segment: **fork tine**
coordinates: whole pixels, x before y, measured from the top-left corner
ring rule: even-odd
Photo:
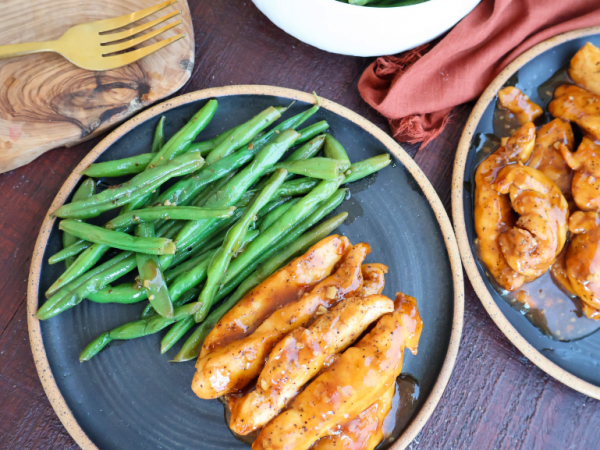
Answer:
[[[107,52],[101,56],[104,56],[129,49],[150,39],[181,24],[183,22],[180,20],[173,23],[164,26],[158,29],[138,37],[121,43],[108,46],[104,47]]]
[[[130,64],[161,49],[174,42],[186,36],[185,32],[177,35],[160,41],[153,44],[127,53],[103,57],[107,67],[111,68],[115,68]]]
[[[115,18],[106,19],[94,22],[92,24],[101,29],[100,33],[105,33],[131,24],[135,22],[159,11],[179,1],[180,0],[166,0],[166,1],[154,6]]]
[[[124,31],[110,34],[106,35],[106,41],[102,42],[103,45],[107,45],[111,42],[119,41],[133,36],[153,27],[182,13],[182,11],[180,10],[168,14],[152,21]]]

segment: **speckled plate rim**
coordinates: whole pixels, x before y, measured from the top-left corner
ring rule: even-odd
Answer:
[[[442,203],[430,182],[414,161],[394,140],[378,127],[354,112],[334,102],[321,98],[321,107],[337,114],[351,121],[374,136],[393,154],[398,158],[419,184],[434,212],[443,235],[451,266],[454,295],[454,309],[451,333],[447,351],[442,368],[431,392],[417,415],[391,448],[395,450],[404,450],[423,427],[433,412],[443,393],[453,370],[458,352],[463,325],[464,303],[464,281],[458,248],[449,218]],[[83,450],[98,449],[77,422],[58,388],[49,364],[42,337],[40,322],[35,316],[38,304],[42,260],[55,219],[51,219],[48,214],[43,221],[37,240],[32,258],[27,293],[27,317],[30,341],[34,360],[41,382],[53,408],[69,433]],[[308,93],[286,88],[256,85],[240,85],[205,89],[186,94],[169,100],[154,106],[132,118],[113,131],[94,147],[83,159],[64,183],[50,207],[49,211],[53,211],[64,203],[81,178],[80,172],[93,162],[117,140],[140,124],[164,112],[182,105],[205,99],[239,95],[271,95],[310,103],[314,103],[314,95]]]
[[[600,33],[600,26],[596,26],[577,30],[558,35],[536,45],[518,57],[503,70],[492,82],[479,99],[469,117],[460,139],[454,165],[452,183],[452,214],[456,236],[464,267],[475,291],[491,318],[510,341],[533,363],[549,375],[564,384],[581,393],[600,400],[600,387],[583,380],[558,366],[540,353],[515,329],[504,315],[492,297],[478,269],[470,244],[465,223],[463,198],[466,163],[469,154],[472,138],[481,119],[487,107],[496,97],[498,91],[511,76],[527,63],[539,55],[563,43],[576,39]]]

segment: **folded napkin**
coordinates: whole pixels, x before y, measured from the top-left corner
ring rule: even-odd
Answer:
[[[476,99],[503,68],[520,54],[536,44],[558,34],[572,30],[600,24],[600,0],[483,0],[478,6],[435,45],[427,44],[399,56],[389,56],[381,57],[368,67],[360,79],[358,87],[363,99],[389,120],[394,138],[402,142],[414,143],[421,142],[423,148],[442,132],[454,107],[462,103]]]

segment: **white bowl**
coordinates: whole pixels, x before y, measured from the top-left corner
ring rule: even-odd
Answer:
[[[352,5],[334,0],[253,0],[256,6],[276,25],[301,41],[330,52],[356,56],[378,56],[399,53],[435,39],[452,27],[472,10],[481,0],[432,0],[417,5],[387,8],[380,8]]]

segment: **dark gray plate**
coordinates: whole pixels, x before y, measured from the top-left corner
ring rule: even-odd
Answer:
[[[544,325],[542,316],[526,316],[507,303],[489,281],[482,266],[474,256],[476,252],[473,243],[475,238],[472,195],[472,176],[482,157],[478,152],[484,134],[500,134],[498,128],[494,131],[493,121],[497,90],[506,85],[515,85],[521,89],[535,102],[545,107],[549,99],[547,92],[553,92],[553,86],[546,90],[545,83],[550,79],[556,79],[576,52],[587,42],[600,46],[599,28],[581,30],[557,37],[535,47],[505,69],[482,96],[470,118],[460,143],[455,168],[453,188],[453,211],[456,230],[462,257],[468,274],[485,307],[501,329],[525,355],[544,370],[567,385],[596,398],[600,398],[600,333],[595,332],[600,328],[600,322],[578,317],[576,321],[579,332],[577,339],[566,342],[551,337],[534,326],[532,322]],[[580,315],[577,305],[565,297],[564,312],[570,319]]]
[[[113,345],[88,362],[80,364],[77,358],[84,346],[101,333],[121,324],[137,319],[144,305],[101,305],[86,301],[78,306],[56,317],[41,323],[31,318],[32,344],[36,356],[40,350],[35,331],[40,330],[49,368],[55,379],[57,392],[44,372],[44,358],[35,358],[44,386],[63,422],[81,445],[87,447],[85,437],[77,438],[81,431],[100,449],[129,449],[248,448],[233,437],[225,423],[223,407],[218,401],[207,401],[197,398],[190,388],[195,363],[170,364],[169,359],[179,350],[179,344],[165,355],[159,355],[159,343],[164,333]],[[450,261],[457,253],[447,218],[437,197],[434,212],[420,184],[433,196],[433,190],[421,173],[418,181],[394,155],[395,163],[382,171],[350,186],[351,197],[334,212],[349,211],[349,219],[338,231],[355,243],[367,240],[373,249],[368,261],[385,263],[391,268],[386,280],[385,294],[393,298],[398,289],[417,298],[424,325],[418,357],[407,353],[403,371],[417,379],[420,386],[420,398],[406,437],[415,435],[432,411],[444,387],[453,365],[462,323],[462,281],[457,259]],[[166,116],[166,137],[172,136],[206,101],[181,98],[142,114],[110,135],[100,146],[81,164],[127,157],[148,151],[155,125],[163,111]],[[290,105],[289,96],[247,94],[219,96],[219,108],[212,123],[202,133],[199,139],[210,138],[243,121],[270,105]],[[385,152],[387,146],[359,125],[330,109],[327,103],[309,122],[326,119],[331,126],[331,133],[346,147],[352,162]],[[42,228],[32,268],[30,299],[32,309],[44,300],[43,293],[65,268],[60,264],[49,266],[46,259],[62,247],[57,224],[48,220]],[[65,184],[53,207],[69,197],[78,179],[74,174]],[[308,104],[297,100],[285,117],[298,113]],[[59,411],[61,395],[75,422]],[[36,284],[37,264],[41,264],[38,292]],[[440,221],[446,229],[442,233]]]

